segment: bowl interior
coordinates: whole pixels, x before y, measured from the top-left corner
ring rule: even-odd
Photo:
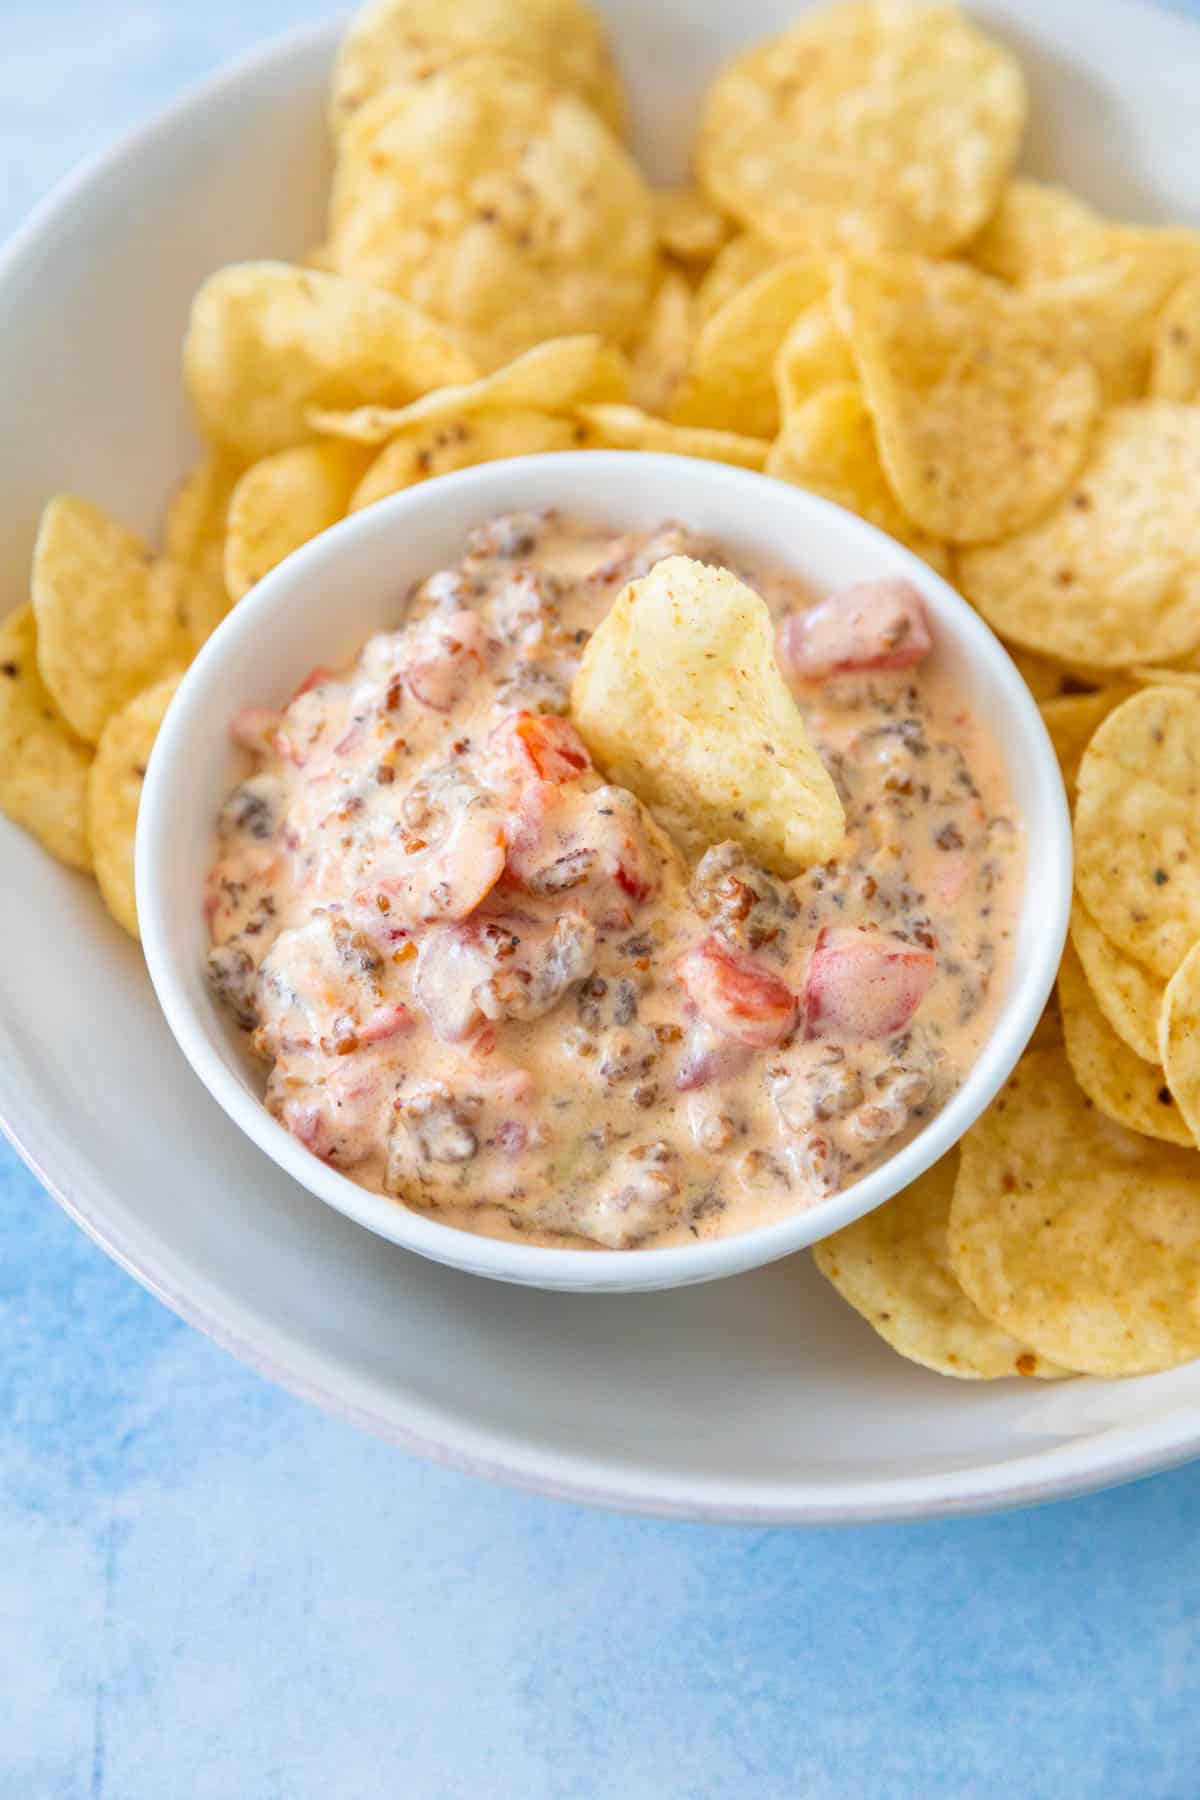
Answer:
[[[308,1193],[248,1143],[196,1080],[171,1038],[136,948],[103,913],[89,884],[54,865],[16,828],[0,823],[0,1116],[32,1166],[84,1228],[177,1311],[270,1377],[417,1452],[575,1499],[709,1519],[840,1522],[982,1509],[1067,1494],[1150,1471],[1200,1451],[1200,1365],[1131,1383],[955,1384],[899,1360],[799,1256],[738,1279],[656,1296],[580,1297],[507,1288],[431,1265],[362,1230]],[[0,570],[11,605],[24,600],[37,513],[48,492],[73,485],[146,531],[196,447],[176,375],[189,294],[214,265],[242,256],[299,255],[320,235],[327,151],[320,127],[323,86],[337,31],[332,27],[272,48],[208,84],[71,183],[0,256],[0,386],[13,429],[0,435]],[[1135,0],[994,0],[976,10],[1024,59],[1033,110],[1025,167],[1130,217],[1200,219],[1195,26]],[[686,7],[602,0],[632,92],[640,145],[657,179],[677,179],[699,84],[723,54],[786,20],[792,0],[694,0]]]
[[[1028,691],[990,631],[948,586],[901,547],[848,513],[786,485],[718,464],[642,454],[581,452],[515,460],[475,469],[416,488],[356,515],[288,560],[231,614],[187,675],[153,754],[144,797],[138,847],[139,910],[148,965],[171,1027],[210,1091],[262,1148],[321,1197],[387,1238],[474,1272],[542,1285],[612,1290],[675,1285],[732,1273],[796,1250],[879,1203],[925,1167],[966,1129],[1011,1067],[1038,1018],[1058,963],[1070,894],[1070,834],[1053,751]],[[366,1191],[303,1150],[261,1107],[261,1070],[245,1056],[244,1039],[208,994],[202,977],[208,936],[198,903],[214,851],[213,819],[245,765],[230,743],[229,723],[244,706],[283,704],[314,665],[345,666],[371,633],[400,624],[409,584],[461,556],[467,531],[503,511],[548,503],[616,529],[646,529],[672,518],[791,570],[817,594],[852,580],[908,573],[924,592],[934,621],[935,658],[999,746],[1016,808],[1026,824],[1028,865],[1038,877],[1024,892],[1007,984],[992,1034],[962,1088],[914,1140],[842,1194],[776,1225],[717,1242],[635,1252],[563,1251],[479,1238],[427,1219]]]

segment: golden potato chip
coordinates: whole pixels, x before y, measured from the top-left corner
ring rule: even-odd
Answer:
[[[583,430],[582,447],[652,451],[724,462],[759,471],[764,468],[770,446],[766,441],[720,430],[679,425],[649,415],[632,406],[612,405],[589,405],[576,408],[576,416]]]
[[[1081,899],[1104,934],[1127,954],[1167,981],[1200,936],[1200,860],[1195,849],[1200,803],[1200,695],[1182,688],[1166,686],[1141,690],[1112,712],[1096,731],[1080,763],[1075,821],[1076,882]]]
[[[1172,1095],[1157,1059],[1152,1063],[1143,1060],[1117,1035],[1100,1009],[1073,948],[1068,943],[1058,978],[1057,987],[1067,1057],[1080,1088],[1106,1116],[1127,1129],[1187,1147],[1195,1142]]]
[[[292,552],[346,516],[352,496],[371,459],[370,451],[354,444],[329,441],[284,450],[253,464],[237,483],[229,507],[224,569],[229,595],[235,601]]]
[[[1144,665],[1138,664],[1131,667],[1127,672],[1130,682],[1138,686],[1175,685],[1195,691],[1200,689],[1200,670],[1188,666],[1160,665]]]
[[[625,400],[628,391],[629,365],[625,357],[591,333],[542,342],[487,376],[466,384],[442,387],[401,408],[364,404],[348,413],[316,408],[308,415],[314,429],[362,444],[377,445],[416,424],[430,425],[484,411],[528,410],[567,413],[580,402]]]
[[[145,773],[154,741],[179,681],[177,675],[159,682],[131,699],[105,726],[90,772],[87,801],[88,830],[95,871],[104,900],[114,918],[134,937],[138,936],[134,873],[134,853],[137,817]]]
[[[717,204],[764,237],[785,247],[838,243],[861,250],[910,249],[941,254],[970,239],[992,212],[1019,146],[1027,110],[1021,68],[1001,47],[972,28],[955,7],[861,0],[808,13],[781,35],[754,46],[723,69],[703,104],[696,155],[698,178]]]
[[[963,1291],[950,1266],[947,1247],[947,1229],[959,1158],[954,1150],[893,1199],[812,1247],[815,1265],[845,1299],[901,1355],[939,1373],[965,1379],[995,1379],[1014,1376],[1056,1378],[1066,1373],[987,1320]]]
[[[963,1139],[948,1234],[951,1264],[967,1294],[986,1316],[1060,1365],[1100,1376],[1133,1375],[1170,1367],[1200,1355],[1200,1156],[1189,1150],[1134,1135],[1106,1119],[1079,1090],[1061,1051],[1027,1053],[991,1108]]]
[[[730,240],[720,251],[704,275],[696,292],[696,326],[702,326],[748,284],[779,263],[787,253],[749,233],[742,233]]]
[[[228,612],[231,602],[226,588],[224,567],[226,523],[230,499],[241,470],[240,463],[211,455],[198,463],[177,489],[168,509],[165,532],[166,558],[193,575],[191,617],[194,646],[197,650]]]
[[[303,442],[311,435],[306,416],[310,407],[351,408],[368,401],[399,406],[430,389],[473,379],[476,371],[470,357],[449,332],[401,298],[342,277],[269,261],[227,266],[208,279],[194,298],[184,349],[184,378],[204,434],[219,451],[244,463]]]
[[[1064,345],[1089,361],[1097,372],[1105,400],[1114,405],[1145,397],[1150,388],[1152,363],[1163,309],[1180,280],[1179,254],[1171,245],[1152,242],[1143,251],[1118,254],[1025,290],[1029,297],[1056,316],[1055,327]]]
[[[896,257],[840,267],[834,287],[835,311],[848,338],[876,426],[882,462],[892,486],[909,515],[930,535],[965,544],[1009,535],[1039,516],[1057,499],[1083,462],[1099,404],[1098,380],[1092,368],[1063,342],[1052,312],[963,265]]]
[[[335,138],[364,103],[390,84],[420,82],[453,60],[477,52],[499,52],[528,64],[558,86],[572,90],[593,107],[617,132],[622,128],[624,109],[619,77],[599,19],[582,0],[372,0],[354,15],[339,48],[331,83],[330,124]]]
[[[723,247],[730,233],[730,225],[725,217],[697,187],[687,187],[655,191],[652,197],[659,244],[664,253],[684,263],[709,263]]]
[[[643,328],[630,348],[629,399],[642,410],[659,414],[665,413],[686,371],[691,353],[693,305],[692,291],[685,276],[677,270],[667,269],[661,278]]]
[[[1033,696],[1040,703],[1058,696],[1061,692],[1064,684],[1065,673],[1061,665],[1053,660],[1015,645],[1005,647]]]
[[[1027,1051],[1032,1051],[1047,1048],[1062,1048],[1064,1043],[1060,1011],[1057,1002],[1057,995],[1053,994],[1043,1011],[1026,1047]]]
[[[976,267],[1015,286],[1028,286],[1053,280],[1112,258],[1129,257],[1153,266],[1169,255],[1174,261],[1177,280],[1200,265],[1200,235],[1186,228],[1134,226],[1106,218],[1068,190],[1024,177],[1007,182],[994,214],[963,253]]]
[[[801,716],[775,662],[773,623],[764,600],[727,571],[675,555],[659,562],[646,576],[627,585],[586,648],[572,691],[572,715],[602,770],[644,800],[661,824],[689,853],[698,854],[713,843],[734,838],[773,871],[787,876],[835,854],[844,833],[844,813],[834,785],[811,744]]]
[[[1200,943],[1193,946],[1165,987],[1158,1021],[1157,1042],[1169,1088],[1193,1137],[1200,1137]]]
[[[656,268],[657,244],[650,193],[634,163],[604,125],[576,95],[555,88],[508,58],[476,56],[453,63],[422,83],[385,88],[355,114],[343,134],[331,199],[329,243],[333,260],[342,273],[404,296],[457,330],[483,369],[493,369],[547,338],[594,331],[620,344],[634,336],[650,299]]]
[[[578,448],[579,429],[568,420],[537,412],[516,411],[507,413],[478,413],[459,419],[443,419],[410,427],[391,440],[375,457],[352,495],[348,510],[352,513],[424,480],[474,465],[519,456]]]
[[[1070,930],[1071,940],[1095,1002],[1117,1036],[1144,1061],[1155,1066],[1159,1065],[1158,1026],[1164,990],[1163,980],[1133,960],[1107,938],[1076,895],[1073,905]]]
[[[1175,291],[1159,318],[1154,345],[1150,390],[1156,397],[1181,402],[1200,402],[1200,273],[1182,283]]]
[[[1135,690],[1127,683],[1117,683],[1092,693],[1065,694],[1040,702],[1039,707],[1058,758],[1065,786],[1070,794],[1074,793],[1081,758],[1094,733],[1106,717]]]
[[[811,491],[859,515],[908,546],[944,573],[949,568],[946,548],[918,530],[894,495],[880,463],[873,422],[856,382],[826,386],[797,408],[769,451],[766,473]]]
[[[193,646],[186,602],[190,591],[186,575],[172,564],[152,562],[142,541],[108,518],[100,509],[77,497],[62,495],[50,500],[43,513],[34,551],[32,581],[39,667],[44,681],[64,719],[85,742],[96,743],[107,720],[147,684],[187,665]]]
[[[1087,464],[1051,514],[1008,542],[966,551],[959,558],[960,578],[967,595],[1002,636],[1066,661],[1113,669],[1178,657],[1200,644],[1200,410],[1159,401],[1114,409],[1104,416]]]
[[[673,422],[729,430],[755,437],[772,437],[779,425],[779,408],[774,376],[775,357],[799,313],[828,290],[828,263],[814,256],[791,257],[749,282],[699,329],[685,380],[671,407]]]
[[[805,308],[795,320],[776,355],[774,373],[779,415],[785,426],[798,408],[823,388],[847,382],[857,383],[857,370],[847,341],[837,322],[830,299],[826,295]]]
[[[1110,250],[1111,223],[1066,189],[1021,176],[1006,183],[994,213],[963,253],[977,267],[992,276],[1018,286],[1059,276],[1102,259]]]
[[[26,605],[0,623],[0,811],[37,838],[50,853],[69,866],[87,869],[92,865],[86,833],[86,786],[92,753],[60,716],[38,670],[36,647],[36,626],[32,607]]]

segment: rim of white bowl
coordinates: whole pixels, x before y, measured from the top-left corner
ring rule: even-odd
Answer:
[[[481,465],[412,487],[351,516],[286,558],[228,615],[187,672],[154,747],[142,797],[136,863],[139,917],[146,962],[164,1014],[184,1056],[215,1100],[253,1142],[299,1183],[349,1218],[402,1247],[472,1274],[533,1286],[590,1292],[644,1291],[724,1278],[790,1255],[867,1213],[917,1177],[959,1140],[1006,1080],[1037,1023],[1053,985],[1065,936],[1071,893],[1071,833],[1056,757],[1033,698],[998,639],[953,588],[911,552],[853,514],[789,484],[723,464],[641,451],[557,452]],[[620,512],[605,480],[628,481],[630,471],[672,496],[671,510],[688,515],[690,493],[702,518],[710,497],[762,502],[795,519],[798,538],[815,519],[845,540],[850,565],[855,544],[884,545],[897,573],[912,577],[951,619],[950,633],[962,655],[988,676],[1040,797],[1039,835],[1027,841],[1022,914],[1033,904],[1027,875],[1036,867],[1039,927],[1033,952],[1011,973],[1010,988],[996,1023],[959,1088],[918,1135],[849,1188],[779,1221],[720,1239],[636,1251],[548,1248],[473,1234],[415,1212],[363,1187],[316,1158],[274,1119],[229,1068],[216,1029],[198,1013],[173,943],[172,869],[158,851],[168,826],[188,804],[190,761],[180,762],[199,713],[225,731],[220,685],[227,662],[261,637],[263,670],[270,668],[270,647],[286,633],[286,614],[298,586],[335,588],[344,557],[374,538],[373,558],[386,562],[390,545],[424,512],[461,507],[469,520],[520,506],[561,503],[564,468],[585,456],[599,512]]]
[[[44,1123],[12,1042],[0,1063],[0,1129],[41,1185],[80,1229],[160,1302],[249,1367],[297,1396],[411,1454],[508,1487],[599,1508],[705,1523],[803,1525],[863,1524],[961,1516],[1062,1500],[1172,1469],[1200,1456],[1200,1418],[1190,1433],[1179,1430],[1177,1413],[1160,1414],[1133,1426],[1115,1426],[1037,1453],[983,1463],[953,1472],[840,1483],[833,1498],[822,1484],[810,1481],[652,1480],[622,1464],[534,1452],[527,1444],[461,1427],[441,1414],[432,1419],[407,1396],[344,1371],[338,1386],[329,1380],[330,1361],[258,1309],[239,1302],[178,1253],[165,1252],[152,1232],[119,1222],[103,1184]],[[107,180],[122,162],[152,151],[154,139],[225,89],[298,54],[335,46],[339,27],[332,23],[294,30],[231,61],[92,155],[54,187],[0,250],[0,283],[91,187]],[[1185,21],[1177,19],[1180,52],[1195,45]],[[1110,0],[1108,4],[1136,18],[1143,7]]]

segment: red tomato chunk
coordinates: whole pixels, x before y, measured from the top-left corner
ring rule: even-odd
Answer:
[[[807,682],[846,672],[896,670],[918,664],[932,649],[932,638],[921,596],[912,584],[904,580],[879,580],[853,584],[808,611],[787,617],[780,628],[778,644],[779,661],[786,676]]]
[[[934,953],[883,933],[844,928],[825,927],[819,932],[807,971],[802,1004],[804,1037],[848,1040],[872,1040],[903,1030],[920,1005],[935,975]]]

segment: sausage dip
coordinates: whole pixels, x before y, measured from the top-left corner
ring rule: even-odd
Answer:
[[[397,597],[398,629],[372,637],[349,671],[315,670],[282,712],[248,711],[234,727],[254,769],[225,802],[207,895],[210,984],[267,1067],[266,1106],[311,1152],[362,1185],[461,1228],[548,1244],[629,1248],[720,1236],[764,1225],[845,1187],[911,1136],[959,1085],[985,1040],[1009,964],[1024,854],[997,754],[938,667],[919,594],[902,580],[861,584],[815,602],[794,576],[735,557],[677,524],[630,536],[549,510],[499,518],[471,534],[463,560]],[[787,882],[754,865],[733,842],[716,844],[691,868],[632,793],[606,783],[567,716],[570,685],[584,645],[625,584],[675,553],[729,567],[763,595],[778,623],[777,658],[846,809],[846,838],[839,858]]]

